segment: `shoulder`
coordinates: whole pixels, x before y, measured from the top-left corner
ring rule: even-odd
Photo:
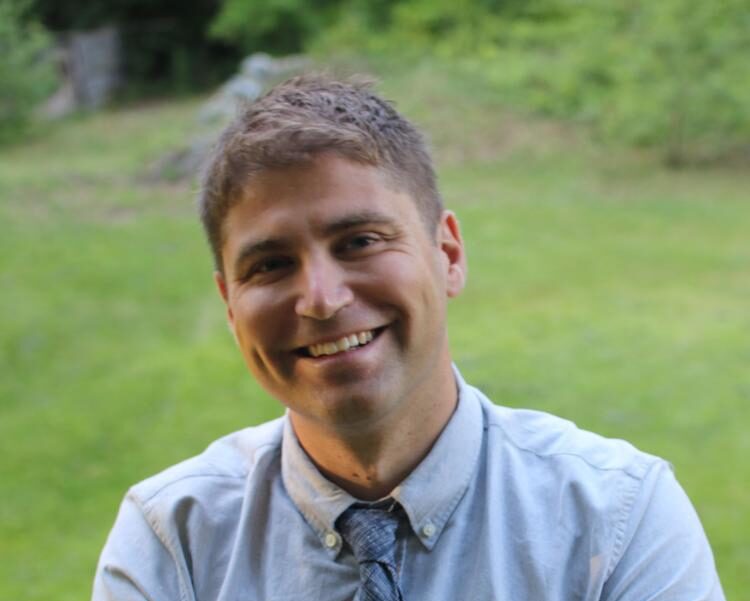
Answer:
[[[483,410],[487,441],[486,478],[499,482],[493,488],[504,509],[512,515],[511,529],[516,540],[527,541],[531,555],[544,557],[550,565],[555,565],[561,550],[572,556],[584,549],[589,572],[584,576],[591,586],[615,590],[638,589],[630,598],[651,598],[650,586],[657,588],[663,585],[660,574],[693,574],[670,584],[676,591],[699,584],[706,592],[705,599],[720,599],[721,595],[710,549],[696,513],[674,475],[671,465],[659,457],[640,451],[626,441],[608,438],[580,429],[572,422],[543,412],[505,408],[493,404],[478,391]],[[643,575],[631,578],[636,571]]]
[[[639,450],[626,441],[614,438],[608,438],[577,427],[572,421],[540,411],[507,408],[495,405],[480,393],[486,426],[490,437],[507,450],[526,456],[528,460],[551,464],[563,464],[572,468],[577,467],[584,472],[618,472],[636,479],[643,479],[654,465],[664,463],[662,459]]]
[[[215,499],[219,496],[243,491],[247,480],[259,476],[264,479],[266,472],[279,456],[283,429],[283,417],[258,426],[246,428],[221,438],[214,442],[202,453],[175,465],[133,486],[127,496],[146,512],[156,506],[173,503],[186,498],[196,501]]]
[[[120,591],[118,598],[143,598],[143,591],[152,589],[160,592],[148,598],[192,598],[191,590],[194,585],[194,565],[205,571],[209,565],[217,570],[224,569],[220,559],[225,557],[227,545],[237,538],[243,526],[241,507],[254,499],[267,499],[269,489],[278,483],[280,449],[283,427],[283,418],[259,426],[245,429],[226,436],[211,444],[203,453],[171,467],[133,486],[127,493],[101,555],[96,577],[94,598],[113,598],[109,591]]]
[[[633,524],[637,523],[656,492],[666,504],[671,503],[676,491],[657,486],[656,482],[674,482],[671,466],[663,459],[639,450],[626,441],[604,437],[579,428],[572,422],[543,412],[508,408],[496,406],[478,392],[482,404],[487,443],[487,478],[502,478],[502,497],[521,513],[551,531],[561,532],[561,527],[572,536],[571,541],[585,532],[601,537],[597,543],[609,547],[610,557],[615,557],[622,553],[627,533]]]
[[[250,499],[266,498],[270,486],[277,481],[283,418],[259,426],[245,429],[224,437],[211,444],[203,453],[169,468],[133,486],[127,493],[101,555],[94,586],[94,598],[169,598],[192,599],[196,578],[209,570],[214,577],[225,569],[226,549],[239,535],[243,527],[241,507]]]

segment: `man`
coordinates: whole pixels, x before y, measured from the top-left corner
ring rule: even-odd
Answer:
[[[223,134],[205,176],[200,208],[216,264],[215,281],[226,306],[229,324],[251,373],[288,408],[284,418],[224,437],[199,455],[130,489],[100,559],[94,587],[94,600],[386,600],[723,600],[709,547],[695,512],[664,461],[637,451],[626,443],[579,431],[573,424],[545,414],[497,407],[464,381],[452,365],[446,330],[446,300],[460,293],[466,278],[466,259],[456,216],[442,207],[431,162],[419,132],[366,86],[307,75],[282,84],[245,110]]]

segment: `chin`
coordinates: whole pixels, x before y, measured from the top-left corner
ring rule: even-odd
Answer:
[[[359,386],[351,386],[351,390],[325,390],[316,395],[305,403],[306,407],[301,407],[298,402],[293,404],[297,406],[288,405],[291,410],[326,426],[338,429],[345,429],[354,428],[378,421],[391,411],[393,400],[378,386],[374,386],[374,390],[362,390],[361,382]]]

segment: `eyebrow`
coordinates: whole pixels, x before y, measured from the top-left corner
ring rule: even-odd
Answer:
[[[392,218],[378,211],[370,211],[366,210],[344,216],[332,222],[326,224],[321,228],[323,233],[330,235],[356,227],[369,224],[388,225],[395,225],[396,223]]]
[[[234,262],[234,272],[240,272],[243,264],[253,256],[280,251],[285,249],[289,246],[281,239],[270,238],[261,241],[249,243],[242,246],[238,255]]]
[[[371,224],[396,226],[395,220],[380,212],[366,210],[344,216],[341,218],[323,225],[319,230],[323,235],[328,236],[357,227]],[[268,238],[254,242],[250,242],[242,246],[234,263],[234,271],[240,271],[241,266],[252,256],[286,250],[290,245],[288,241],[283,238]]]

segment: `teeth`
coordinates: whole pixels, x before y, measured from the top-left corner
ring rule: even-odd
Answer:
[[[371,341],[373,337],[372,331],[365,331],[345,336],[333,342],[329,342],[311,345],[306,348],[312,357],[317,357],[323,355],[331,355],[364,345]]]

